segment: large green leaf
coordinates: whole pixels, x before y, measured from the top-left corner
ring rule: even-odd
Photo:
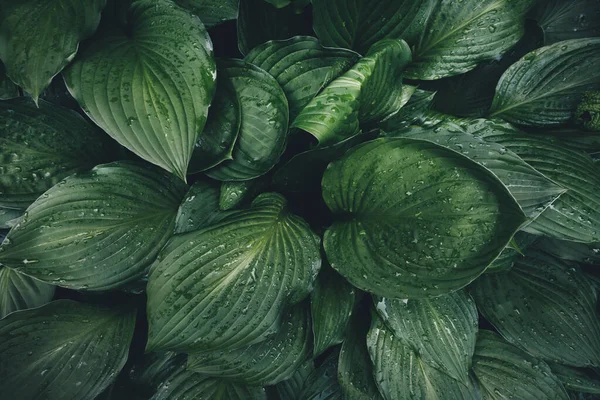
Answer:
[[[320,144],[332,144],[352,136],[359,132],[361,124],[380,121],[394,114],[406,103],[402,95],[402,70],[409,62],[411,58],[410,47],[402,40],[394,40],[390,39],[377,42],[365,57],[361,58],[350,70],[333,81],[305,107],[293,123],[292,127],[307,131],[317,138]]]
[[[298,367],[304,363],[311,355],[311,341],[310,314],[305,304],[300,304],[283,316],[280,329],[275,336],[259,343],[226,351],[220,351],[190,354],[187,369],[206,375],[229,379],[251,385],[258,386],[273,385],[291,377]]]
[[[219,187],[213,183],[202,181],[197,181],[190,188],[182,202],[177,213],[175,232],[176,234],[185,233],[197,230],[208,225],[222,217],[219,207]]]
[[[478,398],[476,389],[459,382],[425,362],[415,350],[402,339],[395,336],[393,332],[375,315],[372,324],[367,336],[367,346],[373,365],[374,377],[380,392],[385,400],[441,400],[445,399],[468,400]]]
[[[483,400],[498,400],[510,399],[529,400],[567,400],[568,396],[560,381],[553,375],[547,364],[530,356],[522,351],[506,342],[498,334],[483,330],[479,332],[473,363],[473,370],[481,389]]]
[[[223,22],[236,19],[238,15],[238,6],[239,0],[175,0],[175,2],[181,6],[190,10],[200,18],[205,26],[209,28],[218,25]]]
[[[70,400],[93,399],[107,387],[125,364],[135,325],[135,312],[131,310],[109,310],[66,300],[60,300],[48,304],[39,308],[12,313],[0,321],[0,383],[0,392],[16,399],[27,399]]]
[[[311,297],[311,312],[313,325],[314,341],[314,355],[318,356],[330,347],[340,343],[344,340],[346,329],[351,316],[354,305],[357,299],[357,294],[355,288],[330,268],[325,268],[321,273]]]
[[[233,148],[232,159],[225,161],[206,173],[212,178],[225,181],[240,181],[252,179],[265,174],[276,164],[284,149],[287,133],[289,118],[289,109],[287,100],[283,91],[275,79],[265,71],[249,63],[239,60],[225,60],[219,63],[219,73],[225,75],[231,84],[236,94],[240,108],[241,118],[238,138]]]
[[[581,38],[596,37],[600,36],[600,14],[598,11],[598,4],[596,0],[546,0],[538,3],[532,14],[535,19],[544,32],[544,40],[546,44],[552,44],[560,41]]]
[[[93,34],[100,21],[100,14],[107,0],[23,0],[21,1],[3,1],[0,16],[0,56],[6,67],[6,73],[17,84],[30,93],[36,102],[42,91],[49,85],[52,78],[62,70],[74,57],[78,49],[79,42]]]
[[[508,341],[536,357],[573,366],[600,366],[600,322],[596,310],[596,293],[587,278],[574,265],[564,263],[538,251],[529,251],[527,256],[517,261],[511,270],[503,274],[486,274],[476,281],[470,289],[480,311],[498,330]]]
[[[400,339],[416,353],[424,361],[455,379],[466,384],[469,379],[468,375],[474,350],[478,325],[478,316],[475,304],[469,295],[462,290],[430,299],[411,300],[375,298],[376,310],[384,322],[392,331],[395,336]]]
[[[389,298],[414,298],[435,296],[457,290],[474,280],[499,254],[525,219],[522,210],[499,180],[487,170],[460,154],[430,142],[401,138],[385,138],[372,141],[356,147],[339,160],[331,163],[323,178],[323,199],[338,218],[324,235],[324,246],[328,259],[332,266],[354,285],[364,290]]]
[[[492,116],[499,117],[513,123],[529,126],[552,126],[564,124],[570,121],[574,111],[581,100],[582,94],[586,91],[600,88],[600,38],[588,38],[564,41],[530,52],[506,71],[498,83],[493,103],[490,112]]]
[[[212,54],[212,44],[207,32],[198,18],[167,0],[139,0],[132,3],[128,13],[128,25],[125,29],[115,28],[107,29],[79,55],[75,61],[65,72],[65,79],[70,92],[90,118],[116,140],[139,156],[175,174],[184,180],[189,162],[195,143],[205,124],[215,85],[216,69]]]
[[[54,295],[55,287],[36,280],[5,267],[0,267],[0,319],[12,312],[41,306],[51,301]]]
[[[28,208],[25,214],[11,230],[0,248],[0,263],[43,281],[72,289],[108,290],[143,276],[161,248],[173,233],[178,206],[185,193],[185,185],[174,176],[155,167],[129,162],[117,162],[96,167],[90,171],[70,176],[50,189]]]
[[[346,71],[357,61],[358,57],[356,53],[347,50],[336,48],[324,48],[315,37],[299,36],[283,41],[271,41],[257,47],[248,53],[245,60],[269,72],[280,84],[288,99],[290,110],[290,120],[293,121],[302,110],[319,91],[333,80]]]
[[[72,111],[41,100],[38,103],[39,108],[29,99],[17,98],[0,102],[0,176],[0,207],[25,209],[43,193],[64,178],[76,172],[89,169],[96,165],[109,160],[112,148],[108,138],[98,132],[80,116]]]
[[[280,312],[288,305],[299,302],[310,292],[320,267],[319,240],[304,221],[287,210],[285,198],[277,194],[270,193],[259,196],[248,210],[236,212],[219,223],[198,231],[174,237],[162,252],[151,271],[147,288],[148,298],[149,341],[148,350],[169,349],[200,352],[247,346],[264,340],[280,328]]]
[[[596,394],[600,394],[600,374],[591,369],[577,368],[567,366],[553,363],[548,364],[552,371],[568,390],[580,391],[583,392]]]

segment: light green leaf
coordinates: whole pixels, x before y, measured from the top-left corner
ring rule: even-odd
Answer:
[[[185,196],[181,204],[177,213],[175,231],[176,234],[185,233],[197,230],[210,224],[222,217],[219,207],[219,187],[214,183],[202,181],[196,181],[191,187]]]
[[[436,296],[460,289],[475,279],[499,254],[525,219],[519,206],[499,180],[480,165],[453,151],[427,141],[385,138],[360,145],[329,166],[323,178],[323,198],[337,218],[331,227],[325,232],[324,247],[330,264],[356,287],[378,295],[393,298],[419,298]]]
[[[100,21],[100,14],[107,0],[23,0],[21,1],[3,1],[0,17],[0,56],[6,67],[6,74],[16,83],[31,94],[36,104],[40,94],[50,83],[53,77],[57,74],[74,58],[81,40],[85,39],[94,33]]]
[[[238,15],[238,6],[239,0],[174,0],[177,4],[189,10],[198,16],[206,27],[210,28],[229,20],[237,19]]]
[[[307,379],[315,369],[313,360],[311,359],[302,364],[295,370],[290,378],[280,382],[274,386],[276,392],[280,399],[293,400],[300,400],[299,395]]]
[[[304,130],[315,136],[321,145],[328,144],[333,144],[359,133],[360,125],[381,121],[397,112],[405,104],[405,99],[401,96],[403,88],[402,81],[402,70],[410,62],[411,54],[409,46],[402,40],[390,40],[377,42],[365,57],[360,59],[350,70],[332,82],[306,106],[292,124],[292,128],[296,128]]]
[[[36,280],[5,267],[0,267],[0,319],[4,317],[12,312],[41,306],[51,301],[54,295],[55,287]]]
[[[503,274],[485,274],[469,288],[480,311],[498,330],[509,342],[519,347],[536,357],[573,366],[600,366],[600,321],[597,316],[595,291],[586,277],[573,265],[562,262],[538,251],[532,250],[525,257],[517,261],[511,270]]]
[[[568,395],[560,382],[550,369],[546,363],[534,358],[503,340],[500,336],[490,331],[482,330],[479,333],[473,363],[473,370],[481,389],[483,400],[492,400],[516,399],[525,400],[568,400]]]
[[[287,306],[297,303],[309,294],[321,264],[318,237],[312,233],[307,223],[287,210],[285,199],[280,195],[271,193],[262,195],[255,199],[250,209],[234,213],[219,223],[198,231],[174,237],[161,253],[151,270],[147,289],[148,297],[149,342],[147,350],[182,350],[187,352],[214,351],[250,345],[265,340],[280,328],[280,312]]]
[[[76,172],[89,169],[96,165],[109,160],[114,149],[109,140],[75,112],[41,100],[38,103],[39,108],[28,98],[17,98],[0,102],[0,176],[0,207],[24,210],[43,193],[64,178]]]
[[[318,356],[330,347],[339,344],[344,340],[346,329],[352,313],[357,297],[356,289],[330,268],[325,268],[320,274],[314,290],[311,294],[311,306],[312,324],[314,336],[314,355]]]
[[[241,181],[256,178],[266,173],[276,164],[284,149],[289,119],[289,109],[287,100],[283,91],[275,79],[262,69],[241,60],[225,60],[219,63],[219,73],[226,76],[236,93],[240,107],[241,121],[238,139],[233,148],[232,159],[223,162],[214,168],[207,171],[207,175],[214,179],[225,181]]]
[[[548,363],[553,373],[564,385],[566,389],[570,390],[596,394],[600,394],[600,375],[592,369],[576,368],[553,363]]]
[[[323,47],[316,38],[305,36],[298,36],[287,40],[279,41],[271,41],[257,47],[248,53],[245,60],[263,69],[272,75],[282,87],[288,99],[290,110],[290,121],[294,121],[303,109],[319,91],[340,75],[348,70],[358,59],[358,54],[344,49]]]
[[[311,356],[311,340],[310,315],[306,306],[302,303],[283,315],[279,331],[272,337],[259,343],[248,346],[225,351],[220,351],[190,354],[187,365],[187,369],[206,375],[229,379],[251,385],[258,386],[273,385],[290,378],[299,366]]]
[[[509,122],[527,126],[555,126],[569,122],[584,92],[600,88],[600,38],[588,38],[564,41],[530,52],[506,71],[498,83],[490,112],[492,117],[499,117]]]
[[[399,338],[374,314],[371,328],[367,336],[367,346],[373,365],[374,377],[380,392],[386,400],[437,400],[450,399],[463,400],[477,399],[478,397],[475,389],[455,380],[427,363],[405,342]]]
[[[125,29],[111,28],[104,32],[82,52],[64,74],[69,91],[92,120],[121,144],[142,158],[153,163],[185,180],[187,168],[195,144],[206,122],[209,107],[214,92],[216,73],[211,40],[199,19],[168,0],[139,0],[132,3],[128,12],[128,25]]]
[[[545,45],[551,44],[565,40],[594,37],[600,36],[600,15],[598,12],[598,4],[596,0],[547,0],[539,3],[532,13],[538,24],[543,29]]]
[[[174,176],[155,167],[128,162],[101,165],[89,171],[70,176],[47,191],[27,209],[26,213],[11,230],[0,248],[0,263],[45,282],[72,289],[107,290],[135,280],[144,275],[162,247],[173,233],[177,209],[185,191],[183,183]]]
[[[13,313],[0,320],[0,377],[0,391],[17,399],[27,399],[70,400],[93,399],[107,387],[125,364],[135,325],[135,310],[109,310],[66,300],[59,300],[38,308]]]

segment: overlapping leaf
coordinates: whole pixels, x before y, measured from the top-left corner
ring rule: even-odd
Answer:
[[[238,6],[239,0],[175,0],[176,3],[185,8],[188,9],[199,17],[204,25],[209,28],[218,25],[223,22],[236,19],[238,15]]]
[[[139,0],[132,3],[127,15],[129,19],[128,34],[122,29],[114,28],[108,29],[86,48],[65,72],[65,79],[70,92],[90,118],[116,140],[139,156],[171,172],[185,180],[187,168],[195,143],[207,120],[208,108],[213,97],[216,75],[216,69],[212,54],[212,44],[209,36],[199,19],[168,0]]]
[[[148,298],[149,342],[148,349],[169,349],[191,351],[214,351],[250,345],[264,340],[279,329],[281,311],[288,305],[299,302],[310,292],[321,262],[319,255],[319,240],[304,221],[287,210],[285,198],[277,194],[263,194],[254,201],[251,208],[231,215],[221,222],[201,230],[174,237],[162,252],[151,271],[147,288]]]
[[[298,395],[298,400],[302,399],[311,400],[345,400],[342,394],[340,385],[337,379],[337,366],[338,356],[337,351],[333,351],[315,370],[309,374],[301,390]]]
[[[332,266],[354,285],[364,290],[389,298],[411,298],[435,296],[457,290],[474,280],[498,255],[525,219],[522,211],[504,186],[490,172],[462,155],[430,142],[410,139],[393,139],[386,138],[372,141],[356,147],[339,160],[332,163],[323,176],[323,199],[338,218],[324,235],[324,246],[328,259]]]
[[[215,184],[203,181],[199,181],[192,185],[182,202],[177,213],[176,221],[175,234],[185,233],[196,230],[208,225],[222,217],[219,208],[219,187]]]
[[[100,165],[90,171],[71,176],[51,188],[29,207],[24,215],[12,229],[0,247],[0,263],[43,281],[72,289],[108,290],[141,277],[173,232],[178,205],[185,193],[185,185],[174,176],[155,167],[129,162]]]
[[[54,295],[55,287],[39,281],[5,267],[0,267],[0,319],[12,312],[41,306],[51,301]]]

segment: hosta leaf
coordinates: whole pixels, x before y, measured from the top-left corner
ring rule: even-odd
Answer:
[[[310,357],[311,345],[310,315],[307,307],[299,304],[283,316],[280,329],[275,336],[259,343],[226,351],[219,351],[194,354],[189,355],[187,368],[205,375],[225,378],[255,386],[273,385],[291,377],[295,370]]]
[[[403,340],[395,336],[392,332],[375,314],[372,324],[367,336],[367,346],[373,365],[374,377],[380,392],[386,400],[409,400],[477,399],[478,397],[474,388],[466,386],[428,364]]]
[[[36,102],[42,91],[49,85],[52,78],[62,70],[75,56],[80,41],[92,35],[96,29],[100,20],[100,14],[107,0],[24,0],[22,1],[3,1],[0,17],[0,56],[6,67],[6,73],[12,80],[32,95]]]
[[[19,90],[18,86],[7,77],[5,72],[5,68],[4,64],[0,61],[0,100],[9,99],[14,98],[19,96]]]
[[[530,356],[517,348],[506,342],[498,335],[489,331],[483,330],[479,332],[473,363],[473,370],[481,389],[483,399],[496,400],[512,399],[531,400],[567,400],[568,396],[560,382],[552,373],[547,364]]]
[[[257,47],[248,53],[245,60],[263,69],[272,75],[282,87],[288,99],[290,110],[290,121],[293,121],[302,110],[319,91],[340,75],[348,70],[358,59],[358,54],[344,49],[323,47],[316,38],[305,36],[300,36],[282,41],[271,41]]]
[[[0,321],[0,356],[2,360],[0,364],[0,388],[1,392],[19,399],[33,399],[38,398],[68,400],[93,399],[106,388],[125,364],[135,325],[135,313],[130,310],[108,310],[67,300],[60,300],[48,304],[39,308],[12,313]]]
[[[280,399],[293,400],[300,400],[299,395],[307,379],[315,369],[312,358],[302,364],[295,370],[290,378],[276,384],[274,388]]]
[[[218,25],[223,22],[236,19],[238,15],[238,6],[239,0],[175,0],[176,3],[185,8],[190,10],[199,17],[205,26],[209,28]]]
[[[182,400],[186,399],[203,400],[267,400],[264,388],[260,387],[250,387],[242,384],[214,378],[182,369],[180,369],[171,375],[159,388],[155,395],[149,400]]]
[[[552,44],[560,41],[573,39],[595,37],[600,36],[600,15],[598,12],[598,3],[594,0],[547,0],[538,3],[532,14],[543,31],[545,44]]]
[[[297,303],[309,293],[320,267],[319,240],[303,220],[287,211],[285,198],[272,193],[262,195],[255,199],[251,209],[234,213],[219,223],[198,231],[174,237],[162,252],[151,271],[147,288],[148,300],[149,339],[148,350],[166,349],[183,350],[187,352],[226,349],[245,346],[262,341],[280,328],[280,312],[288,305]]]
[[[478,325],[478,316],[475,304],[468,294],[463,291],[458,291],[453,293],[429,299],[409,300],[379,298],[375,299],[376,310],[386,325],[392,330],[393,334],[411,348],[421,359],[455,379],[464,383],[468,382],[468,374],[474,350]]]
[[[146,353],[134,364],[128,372],[128,376],[136,387],[143,387],[148,389],[151,394],[155,393],[164,382],[174,373],[179,369],[184,368],[188,356],[184,354],[178,354],[171,352],[165,352],[163,353]]]
[[[0,208],[0,229],[9,229],[16,224],[16,220],[23,214],[23,210],[8,209]]]
[[[539,236],[532,235],[519,230],[515,235],[512,241],[488,267],[484,273],[499,273],[507,271],[511,269],[516,261],[522,257],[524,252],[538,240]]]
[[[167,0],[140,0],[133,2],[128,12],[129,34],[124,33],[123,29],[114,28],[107,30],[86,48],[65,72],[65,79],[70,92],[90,118],[121,144],[142,158],[161,167],[185,180],[188,164],[196,141],[206,122],[209,105],[213,96],[216,74],[215,64],[212,55],[212,44],[204,27],[198,18]]]
[[[176,234],[185,233],[197,230],[210,224],[221,217],[219,206],[219,187],[213,183],[201,181],[197,181],[190,188],[182,202],[177,213],[175,231]]]
[[[314,290],[311,296],[311,312],[313,325],[314,339],[314,354],[316,357],[330,347],[340,343],[344,340],[345,332],[353,310],[357,297],[357,293],[353,286],[331,269],[327,268],[322,271],[320,275]]]
[[[101,165],[90,171],[70,176],[50,189],[31,205],[0,247],[0,263],[43,281],[72,289],[108,290],[141,277],[173,232],[177,210],[185,191],[183,183],[175,177],[155,167],[128,162]]]
[[[393,132],[397,130],[408,128],[413,122],[416,122],[421,119],[424,115],[428,113],[432,105],[436,93],[420,89],[416,89],[410,98],[399,112],[379,124],[380,129],[387,132]]]
[[[313,371],[307,378],[297,398],[304,400],[346,400],[342,395],[341,388],[337,379],[337,367],[338,355],[335,350],[326,358],[320,366]]]
[[[411,58],[410,47],[402,40],[390,40],[381,41],[374,45],[366,56],[362,58],[347,72],[333,81],[305,107],[293,123],[292,127],[304,130],[316,137],[320,144],[333,144],[359,133],[360,123],[378,122],[395,113],[404,105],[402,95],[402,70],[409,62]]]
[[[267,182],[262,177],[248,181],[234,182],[224,182],[221,184],[221,188],[219,200],[219,208],[224,211],[226,211],[240,206],[247,202],[249,203],[261,190],[265,188]]]
[[[207,172],[210,177],[218,180],[229,181],[240,181],[252,179],[262,175],[269,171],[277,162],[284,149],[289,119],[289,110],[287,100],[283,91],[275,79],[262,69],[241,60],[226,60],[219,63],[219,73],[226,76],[236,93],[240,107],[241,119],[239,136],[233,148],[232,159],[225,161]]]
[[[12,312],[41,306],[51,301],[54,295],[55,287],[36,280],[27,276],[5,267],[0,267],[0,319]]]
[[[536,243],[536,247],[561,259],[566,260],[590,264],[600,265],[600,243],[592,243],[586,244],[566,241],[550,238],[543,238]]]
[[[522,160],[518,155],[498,143],[488,142],[483,139],[464,132],[459,126],[450,123],[433,129],[419,130],[409,129],[395,135],[405,137],[428,140],[458,152],[483,166],[495,174],[504,184],[517,201],[527,216],[532,220],[536,218],[567,190],[556,184]]]
[[[600,366],[600,321],[597,316],[595,291],[585,276],[570,264],[564,263],[538,251],[529,251],[527,256],[517,261],[511,270],[503,274],[486,274],[476,281],[470,289],[480,311],[498,330],[507,340],[536,357],[573,366]]]
[[[571,118],[584,92],[600,88],[600,38],[587,38],[564,41],[530,52],[506,71],[498,83],[490,112],[492,116],[502,118],[512,123],[529,126],[553,126],[567,123]]]
[[[24,98],[18,98],[0,102],[0,176],[0,207],[25,209],[43,193],[64,178],[76,172],[89,169],[96,165],[109,160],[112,146],[101,133],[97,131],[80,116],[72,111],[41,100],[38,103],[39,109],[31,100]]]
[[[579,391],[589,393],[600,394],[600,375],[593,370],[589,369],[571,367],[553,363],[550,363],[549,365],[553,373],[563,384],[569,390]]]
[[[504,186],[487,170],[458,153],[427,141],[385,138],[372,141],[358,146],[330,165],[323,178],[323,199],[338,218],[324,234],[324,247],[330,264],[356,287],[378,295],[393,298],[414,298],[435,296],[457,290],[474,280],[498,255],[525,219],[522,211]]]

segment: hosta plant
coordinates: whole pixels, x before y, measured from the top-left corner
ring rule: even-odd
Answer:
[[[589,0],[0,0],[0,397],[8,399],[91,400],[147,399],[284,400],[554,400],[591,399],[600,397],[600,325],[598,301],[600,286],[600,2]]]

